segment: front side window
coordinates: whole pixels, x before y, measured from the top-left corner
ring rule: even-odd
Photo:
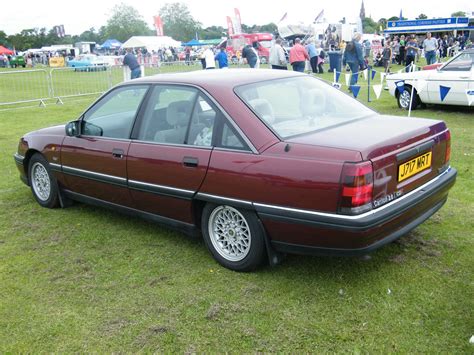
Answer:
[[[84,114],[82,125],[82,134],[88,136],[99,136],[113,138],[128,139],[130,135],[138,109],[148,89],[147,85],[138,86],[134,85],[116,89],[108,94]]]
[[[235,89],[237,94],[254,112],[264,122],[280,137],[285,138],[315,131],[372,115],[374,112],[349,96],[315,78],[308,76],[265,81],[241,86]]]
[[[463,53],[458,56],[452,60],[441,69],[444,71],[469,71],[472,69],[474,61],[474,53]]]

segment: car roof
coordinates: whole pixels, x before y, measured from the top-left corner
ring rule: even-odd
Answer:
[[[290,71],[281,70],[261,69],[257,70],[248,68],[250,69],[226,69],[204,70],[200,70],[189,72],[162,74],[155,75],[133,80],[133,84],[144,83],[172,83],[189,84],[204,87],[217,84],[232,88],[241,85],[270,80],[284,78],[306,76],[306,74]],[[128,81],[122,84],[123,86],[132,83]]]

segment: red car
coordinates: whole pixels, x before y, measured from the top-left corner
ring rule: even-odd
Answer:
[[[66,124],[29,133],[21,138],[15,158],[22,180],[29,185],[37,202],[44,207],[66,206],[73,200],[106,207],[146,218],[192,234],[201,234],[213,257],[223,266],[240,271],[253,270],[267,259],[273,265],[285,253],[301,253],[335,255],[365,254],[399,238],[427,219],[443,206],[456,179],[456,170],[450,167],[450,133],[443,121],[379,115],[354,99],[316,78],[291,71],[236,69],[161,75],[129,81],[115,87],[101,97],[76,120]]]

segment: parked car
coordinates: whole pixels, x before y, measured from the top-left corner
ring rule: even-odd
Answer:
[[[22,56],[12,56],[9,62],[11,67],[15,68],[16,67],[22,66],[24,69],[26,66],[26,62],[24,57]]]
[[[240,271],[253,270],[266,259],[275,264],[283,253],[342,255],[366,254],[404,235],[427,219],[443,206],[455,181],[456,170],[450,166],[450,132],[443,121],[380,115],[325,82],[308,75],[291,71],[236,69],[225,71],[202,71],[174,74],[165,74],[133,80],[116,86],[101,97],[77,119],[67,124],[31,132],[21,137],[15,159],[22,181],[30,186],[36,201],[43,207],[67,206],[70,200],[88,203],[143,217],[197,235],[201,234],[213,257],[223,266]]]
[[[109,60],[102,57],[91,54],[85,54],[79,56],[72,60],[68,60],[67,65],[69,67],[75,68],[75,71],[93,71],[106,70],[108,65],[110,65]]]
[[[436,69],[419,71],[408,73],[394,74],[387,76],[387,82],[390,94],[396,97],[399,107],[404,109],[408,109],[411,101],[411,108],[415,109],[421,104],[431,104],[458,105],[467,106],[472,105],[474,93],[474,49],[469,49],[460,53],[456,56]],[[397,89],[397,84],[402,86],[403,90]],[[411,99],[412,88],[413,90],[413,99]]]

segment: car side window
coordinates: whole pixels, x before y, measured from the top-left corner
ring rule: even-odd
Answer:
[[[184,144],[186,139],[189,125],[198,93],[196,89],[190,87],[170,86],[166,86],[156,85],[153,89],[148,101],[144,115],[136,136],[137,140],[161,143],[180,144]]]
[[[223,120],[222,133],[218,142],[218,147],[229,149],[244,150],[249,151],[248,145],[245,142],[232,126],[225,120]]]
[[[203,95],[199,95],[198,99],[194,108],[193,114],[186,142],[188,145],[205,146],[209,147],[212,146],[212,142],[214,129],[214,125],[216,121],[217,111],[208,100]]]
[[[443,71],[471,71],[474,61],[474,54],[472,53],[463,53],[442,68]]]
[[[128,139],[130,135],[138,109],[148,89],[148,85],[134,85],[120,88],[112,91],[103,98],[95,105],[85,113],[82,122],[81,134],[88,136],[97,136],[113,138]]]

